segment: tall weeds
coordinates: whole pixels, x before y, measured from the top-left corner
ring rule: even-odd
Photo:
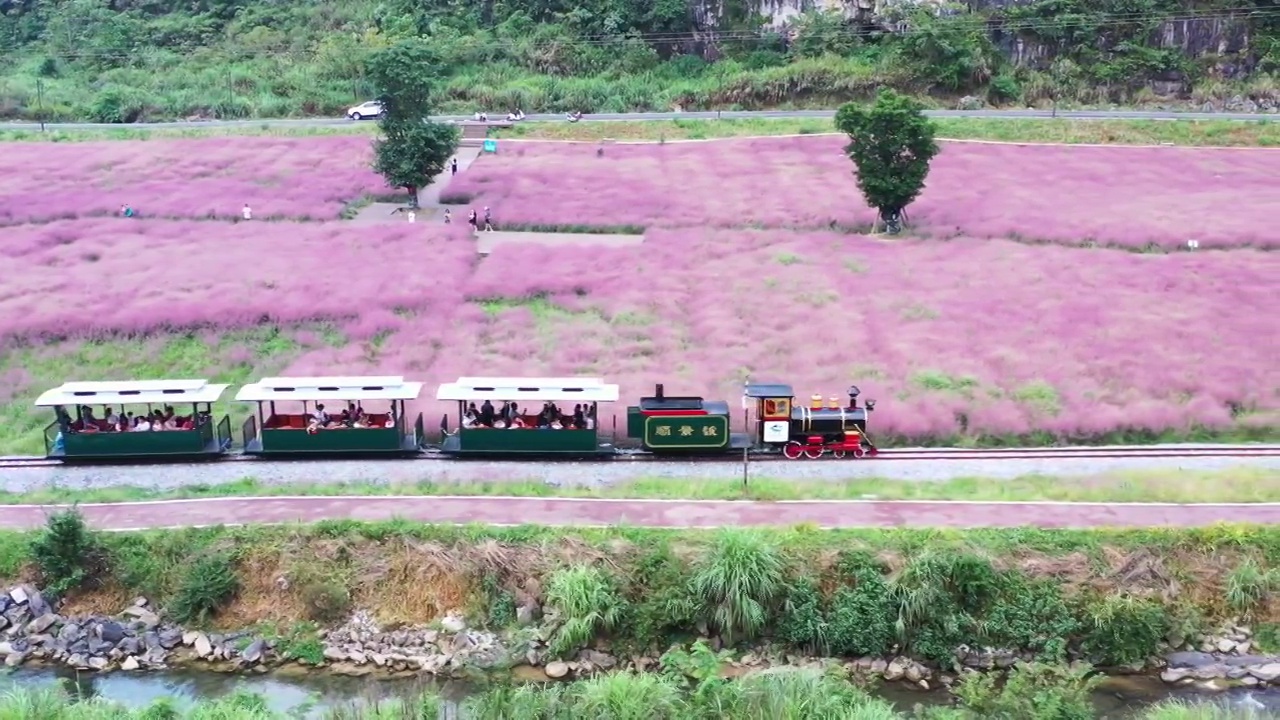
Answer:
[[[597,634],[613,630],[623,617],[624,603],[608,577],[598,568],[580,565],[559,570],[551,575],[546,594],[548,603],[560,612],[562,624],[549,645],[550,653],[563,657],[588,644]]]
[[[753,638],[764,630],[776,605],[783,598],[785,563],[779,548],[757,532],[735,529],[725,529],[718,532],[706,554],[696,566],[690,585],[691,593],[700,607],[703,620],[730,645],[740,640]]]

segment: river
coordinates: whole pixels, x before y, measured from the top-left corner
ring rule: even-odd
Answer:
[[[451,701],[459,701],[475,690],[475,686],[456,682],[432,682],[345,677],[321,673],[296,673],[241,676],[202,671],[176,671],[148,674],[113,673],[104,675],[62,669],[24,667],[0,675],[0,693],[12,688],[56,687],[83,699],[99,697],[133,707],[142,707],[159,698],[171,697],[181,708],[202,699],[214,699],[242,690],[262,695],[277,712],[295,711],[297,717],[317,717],[328,707],[361,701],[406,695],[429,688]],[[1267,718],[1280,718],[1280,689],[1256,690],[1235,690],[1214,694],[1173,690],[1154,678],[1135,676],[1109,679],[1093,696],[1101,718],[1120,720],[1156,702],[1173,698],[1218,703],[1242,709],[1251,708]],[[907,711],[917,704],[938,704],[946,701],[945,693],[916,691],[902,686],[885,684],[875,693]]]

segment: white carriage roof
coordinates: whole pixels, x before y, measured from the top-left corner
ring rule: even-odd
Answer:
[[[347,377],[273,377],[242,387],[236,396],[236,400],[242,402],[349,400],[413,400],[419,396],[422,386],[421,382],[406,382],[402,376]]]
[[[457,382],[440,385],[437,394],[437,400],[480,401],[554,401],[613,402],[619,399],[619,385],[605,383],[599,378],[534,378],[462,377]]]
[[[160,404],[191,403],[211,403],[217,401],[228,386],[227,384],[211,384],[202,379],[179,380],[112,381],[100,382],[70,382],[45,392],[35,402],[36,407],[91,405]]]

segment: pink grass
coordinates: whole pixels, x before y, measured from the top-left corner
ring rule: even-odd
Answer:
[[[370,138],[361,136],[323,137],[228,137],[193,139],[67,143],[7,143],[0,145],[0,225],[117,213],[122,204],[130,204],[142,218],[239,218],[243,204],[249,203],[256,218],[336,219],[345,203],[367,194],[391,192],[370,168]]]
[[[1280,150],[1227,151],[1191,148],[1091,147],[945,143],[929,176],[925,193],[907,210],[915,231],[937,237],[1008,237],[1076,244],[1089,240],[1125,247],[1183,247],[1190,238],[1203,247],[1280,247],[1280,223],[1275,220],[1280,203]],[[862,201],[840,138],[815,136],[686,143],[605,146],[602,158],[593,144],[509,143],[495,156],[483,156],[444,193],[446,198],[472,198],[471,205],[492,205],[498,223],[526,225],[608,225],[820,228],[869,226],[874,216]]]
[[[47,335],[130,333],[210,324],[225,327],[251,326],[265,322],[296,322],[304,319],[366,317],[395,308],[441,307],[458,302],[456,284],[468,274],[475,257],[472,245],[440,226],[261,223],[222,224],[187,221],[139,221],[107,218],[5,228],[0,246],[0,275],[6,278],[0,298],[0,325],[7,335]],[[375,317],[365,326],[388,323]]]
[[[879,401],[877,428],[919,436],[960,432],[1002,434],[1042,429],[1066,436],[1089,436],[1125,428],[1159,430],[1233,426],[1230,406],[1273,415],[1279,409],[1280,369],[1270,342],[1280,302],[1271,281],[1280,271],[1280,256],[1262,251],[1153,255],[978,240],[882,242],[844,234],[773,231],[651,230],[643,246],[628,248],[503,246],[477,264],[470,241],[437,225],[231,224],[100,219],[8,229],[0,269],[8,280],[0,300],[0,322],[13,335],[96,335],[206,325],[237,327],[335,317],[347,344],[307,351],[286,372],[291,374],[402,373],[434,385],[462,375],[600,375],[620,384],[628,402],[664,381],[669,392],[735,400],[744,377],[792,383],[799,396],[839,394],[851,382]],[[426,398],[418,407],[433,414],[450,409]],[[249,358],[248,349],[227,353],[232,365]]]

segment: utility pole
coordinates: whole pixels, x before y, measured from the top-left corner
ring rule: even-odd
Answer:
[[[43,84],[42,79],[37,78],[38,111],[38,120],[39,118],[41,133],[45,132],[45,116],[43,106]]]

